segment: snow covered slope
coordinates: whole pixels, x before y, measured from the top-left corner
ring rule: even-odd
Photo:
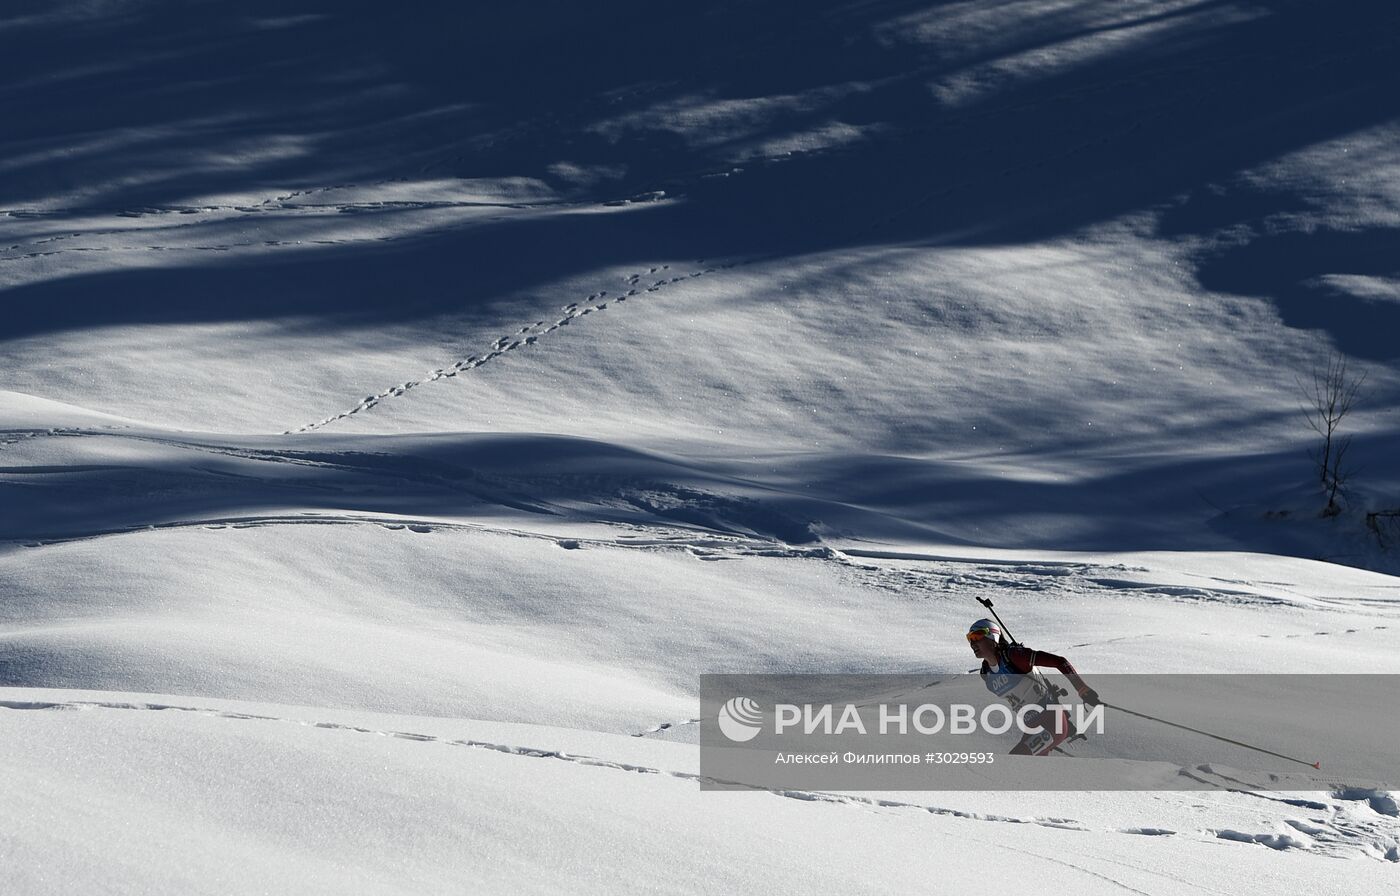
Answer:
[[[982,881],[968,856],[995,849],[999,868],[1079,892],[1356,891],[1400,861],[1400,822],[1386,793],[700,794],[693,778],[699,672],[961,672],[970,664],[962,632],[988,595],[1035,645],[1068,653],[1083,672],[1400,672],[1400,534],[1368,529],[1366,512],[1400,508],[1400,95],[1391,89],[1400,19],[1389,3],[997,2],[427,3],[408,12],[369,2],[25,2],[0,19],[0,595],[0,794],[13,810],[0,831],[0,889],[19,892],[483,889],[487,891],[921,891]],[[1367,377],[1347,426],[1358,470],[1343,514],[1323,519],[1298,383],[1334,351]]]
[[[1345,882],[1347,891],[1383,888],[1395,872],[1381,859],[1394,804],[1347,793],[1286,800],[1279,794],[1234,795],[1215,801],[1207,818],[1193,806],[1157,805],[1157,799],[1052,794],[1009,795],[907,794],[847,797],[801,793],[700,793],[695,782],[694,749],[680,745],[546,727],[379,715],[262,704],[60,691],[13,691],[5,696],[7,770],[30,776],[31,787],[8,787],[7,874],[19,889],[41,891],[56,886],[138,893],[157,883],[173,891],[417,892],[448,889],[549,893],[563,890],[710,893],[797,891],[880,893],[975,887],[990,873],[1044,880],[1085,893],[1216,891],[1208,882],[1230,877],[1232,893],[1289,893],[1299,876]]]

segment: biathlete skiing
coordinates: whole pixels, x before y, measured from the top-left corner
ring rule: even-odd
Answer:
[[[1053,685],[1036,671],[1036,667],[1056,669],[1067,677],[1084,703],[1093,706],[1100,704],[1098,694],[1080,677],[1071,663],[1064,657],[1042,651],[1037,651],[1007,640],[997,622],[984,618],[973,623],[966,635],[972,650],[982,661],[980,673],[988,690],[1007,700],[1018,714],[1023,706],[1039,706],[1038,710],[1027,711],[1025,718],[1028,726],[1043,728],[1041,732],[1025,734],[1012,751],[1011,755],[1046,755],[1076,734],[1069,717],[1068,708],[1058,700],[1065,691]]]

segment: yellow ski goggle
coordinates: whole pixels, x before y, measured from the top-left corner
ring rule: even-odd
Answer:
[[[991,630],[987,629],[970,630],[967,634],[967,640],[974,643],[981,640],[991,637]]]

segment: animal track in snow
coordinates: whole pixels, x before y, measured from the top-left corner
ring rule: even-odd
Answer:
[[[488,352],[481,355],[471,355],[450,365],[430,371],[419,379],[409,380],[367,396],[354,406],[340,413],[284,431],[283,435],[314,431],[339,421],[372,409],[387,399],[400,396],[417,387],[444,379],[452,378],[481,366],[508,352],[536,345],[541,337],[565,327],[590,314],[607,310],[611,301],[620,303],[639,294],[638,289],[632,288],[624,295],[609,298],[608,290],[595,291],[579,302],[571,302],[561,307],[562,316],[548,323],[539,320],[519,327],[512,336],[501,336],[492,343]],[[689,273],[656,280],[644,291],[653,293],[673,284],[721,271],[755,263],[755,258],[705,267],[698,267]],[[626,284],[636,284],[641,277],[671,269],[668,263],[623,278]],[[702,258],[696,265],[705,265]]]

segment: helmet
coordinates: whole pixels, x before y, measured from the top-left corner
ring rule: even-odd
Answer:
[[[1002,633],[1000,626],[994,621],[984,618],[978,620],[971,625],[968,631],[968,641],[972,642],[984,638],[989,638],[996,642],[1000,642]]]

